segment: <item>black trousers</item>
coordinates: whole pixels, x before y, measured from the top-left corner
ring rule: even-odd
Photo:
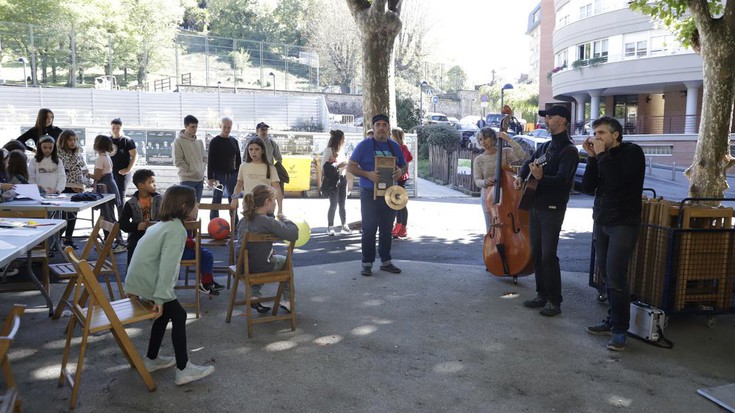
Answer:
[[[177,369],[182,370],[186,367],[188,360],[186,337],[186,324],[187,314],[177,299],[163,304],[163,311],[162,316],[155,320],[152,326],[147,355],[148,359],[153,359],[157,358],[167,325],[171,320],[172,326],[172,342],[176,359]]]
[[[539,210],[534,207],[531,211],[530,233],[535,269],[536,289],[538,295],[555,305],[560,305],[563,300],[561,292],[561,280],[559,260],[557,254],[560,233],[566,210],[548,209]]]

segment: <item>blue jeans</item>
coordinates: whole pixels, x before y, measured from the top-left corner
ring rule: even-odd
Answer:
[[[391,249],[392,235],[391,233],[396,214],[394,210],[388,207],[383,196],[378,196],[376,200],[373,199],[373,192],[364,188],[360,188],[362,224],[362,236],[361,240],[362,254],[362,262],[364,266],[371,265],[375,261],[376,251],[375,245],[376,239],[376,234],[379,229],[378,246],[378,252],[382,263],[391,260]]]
[[[200,274],[211,274],[213,271],[213,265],[214,261],[213,254],[209,250],[205,248],[200,248]],[[192,260],[195,258],[196,254],[195,250],[190,248],[185,248],[182,255],[182,260]]]
[[[536,288],[538,296],[556,305],[560,305],[563,300],[561,292],[561,278],[559,262],[557,252],[559,237],[565,214],[565,209],[559,210],[546,209],[540,210],[532,207],[530,217],[530,225],[531,245],[534,257]]]
[[[196,198],[197,202],[200,202],[202,197],[203,189],[203,181],[182,181],[180,184],[184,186],[190,187],[194,189],[196,193]]]
[[[606,283],[609,306],[608,314],[613,334],[626,333],[629,327],[630,309],[630,296],[628,280],[628,266],[635,249],[639,231],[639,226],[605,226],[595,223],[593,230],[593,239],[596,255],[596,265]]]
[[[213,172],[213,179],[218,180],[223,187],[223,192],[217,189],[213,189],[212,204],[222,204],[223,194],[225,194],[229,204],[236,185],[237,176],[237,172],[231,173],[223,173]],[[210,210],[210,220],[219,217],[219,210]]]

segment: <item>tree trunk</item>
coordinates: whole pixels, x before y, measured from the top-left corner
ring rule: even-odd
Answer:
[[[371,128],[370,120],[375,114],[383,113],[389,115],[391,126],[397,126],[396,117],[394,66],[394,58],[393,51],[396,38],[401,29],[401,23],[399,12],[395,12],[385,8],[385,1],[373,1],[369,7],[362,7],[347,0],[361,35],[361,39],[363,55],[363,102],[364,130]],[[371,3],[362,3],[363,6]]]
[[[732,69],[735,65],[735,49],[731,48],[735,41],[734,29],[725,24],[701,24],[697,23],[700,40],[704,80],[702,111],[698,140],[692,164],[684,173],[690,180],[689,197],[708,198],[722,198],[728,186],[726,179],[727,170],[735,165],[735,161],[730,154],[729,137],[735,100],[735,74]]]

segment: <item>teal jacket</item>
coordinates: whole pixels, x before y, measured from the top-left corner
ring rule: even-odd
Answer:
[[[184,250],[187,234],[182,221],[178,219],[159,222],[150,227],[139,241],[127,271],[125,286],[126,293],[136,295],[154,302],[159,305],[175,300],[174,287],[179,276],[180,262]]]

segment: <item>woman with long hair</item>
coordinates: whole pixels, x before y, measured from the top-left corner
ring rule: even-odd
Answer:
[[[27,146],[26,143],[30,140],[32,140],[37,148],[41,137],[48,135],[56,139],[59,137],[62,131],[59,127],[53,125],[54,115],[51,109],[43,108],[38,111],[36,122],[34,126],[17,138],[15,139],[23,144],[26,149],[35,152],[36,150]]]
[[[249,139],[245,147],[246,159],[240,166],[238,171],[237,182],[234,191],[231,206],[236,208],[238,203],[237,199],[242,191],[246,194],[252,191],[255,186],[259,184],[270,185],[276,190],[276,198],[278,206],[278,215],[283,215],[283,209],[282,205],[283,199],[279,184],[279,178],[275,166],[269,163],[265,153],[266,149],[263,140],[257,137]]]
[[[328,211],[328,234],[333,237],[339,230],[343,234],[351,234],[351,231],[346,222],[346,210],[345,206],[347,191],[346,167],[348,159],[345,154],[344,149],[345,137],[343,131],[339,130],[330,130],[330,138],[322,156],[321,166],[324,173],[324,182],[323,189],[328,196],[330,204]],[[334,217],[338,205],[339,207],[339,213],[342,226],[338,227],[334,226]]]
[[[78,193],[83,191],[89,174],[84,157],[84,153],[83,149],[79,144],[79,139],[74,131],[67,129],[62,132],[57,140],[58,155],[64,165],[66,176],[66,187],[62,193]],[[67,223],[65,231],[66,234],[64,244],[77,250],[72,238],[76,222],[76,213],[72,212],[66,212],[65,216]]]
[[[403,238],[407,237],[407,220],[408,214],[406,205],[403,208],[397,211],[396,218],[396,223],[392,231],[393,238]],[[404,131],[400,128],[394,128],[391,132],[391,136],[400,146],[407,165],[413,160],[413,156],[404,141]],[[398,185],[405,188],[405,185],[410,176],[409,177],[408,166],[406,171],[397,182]]]
[[[477,133],[477,141],[479,146],[484,148],[484,152],[476,157],[473,162],[473,176],[475,183],[481,190],[481,205],[485,220],[486,228],[486,232],[489,230],[491,218],[486,207],[486,197],[491,196],[494,188],[497,163],[497,137],[509,143],[511,147],[505,147],[503,151],[503,162],[508,165],[511,163],[525,158],[526,154],[521,145],[512,139],[504,132],[497,133],[490,127],[484,127]]]
[[[20,150],[12,150],[8,157],[7,172],[9,183],[28,184],[29,182],[28,159],[24,151]]]

